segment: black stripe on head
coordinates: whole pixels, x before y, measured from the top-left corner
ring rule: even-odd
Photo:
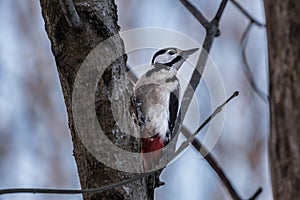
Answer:
[[[163,49],[161,50],[160,50],[154,54],[152,61],[152,64],[154,64],[155,58],[159,55],[164,54],[167,50],[168,49]]]
[[[178,56],[173,59],[173,60],[169,62],[164,64],[165,65],[169,66],[170,67],[177,62],[182,59],[182,56],[178,55]]]

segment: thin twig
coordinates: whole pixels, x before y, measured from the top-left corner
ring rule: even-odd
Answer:
[[[202,155],[205,155],[204,158],[213,169],[216,173],[222,182],[229,192],[229,193],[234,200],[240,200],[239,195],[237,194],[230,181],[227,177],[222,169],[216,161],[216,160],[208,150],[200,141],[195,138],[192,142],[192,146]],[[185,136],[187,138],[191,137],[193,135],[186,129],[182,129],[182,132]]]
[[[257,199],[257,198],[262,192],[263,191],[262,188],[258,188],[256,192],[254,193],[252,197],[249,198],[249,200],[253,200]]]
[[[268,100],[268,95],[260,89],[257,85],[254,80],[255,80],[253,74],[252,74],[250,69],[250,65],[248,61],[246,52],[246,48],[248,41],[249,34],[251,29],[253,25],[254,24],[260,27],[265,27],[265,24],[262,23],[257,20],[252,16],[251,16],[249,12],[247,12],[245,8],[242,7],[239,3],[234,0],[231,0],[232,3],[250,20],[250,22],[244,32],[241,39],[242,52],[242,56],[245,68],[244,68],[249,82],[251,86],[253,89],[263,101],[267,102]]]
[[[206,29],[209,28],[209,22],[199,10],[188,1],[186,0],[180,0],[181,3],[185,6],[187,10],[189,10],[192,15],[200,22],[202,26],[206,28]]]
[[[77,12],[74,4],[72,0],[59,0],[62,10],[69,25],[74,28],[80,28],[81,26],[81,20]]]
[[[233,200],[242,200],[236,191],[229,179],[224,172],[221,167],[217,162],[215,158],[214,157],[199,140],[195,138],[192,142],[192,145],[204,158],[213,169],[216,173],[222,182],[229,192],[229,193]],[[191,137],[192,135],[188,130],[183,127],[182,128],[182,132],[185,136],[187,138]],[[253,200],[258,197],[258,196],[262,191],[262,189],[260,187],[259,190],[249,199]]]
[[[223,107],[228,103],[235,97],[238,96],[239,92],[237,91],[235,91],[226,101],[216,108],[214,112],[202,123],[190,137],[188,137],[186,141],[182,143],[180,147],[177,150],[174,155],[175,158],[178,154],[179,154],[185,149],[187,148],[190,143],[192,143],[192,142],[197,134],[214,118],[217,114],[221,112]]]
[[[237,92],[236,90],[225,102],[218,107],[216,109],[211,115],[212,116],[209,116],[199,128],[194,132],[193,137],[197,136],[195,135],[197,134],[213,119],[216,115],[222,111],[222,108],[234,98],[238,96],[239,94],[238,90]]]
[[[245,9],[237,2],[235,1],[237,0],[231,0],[231,1],[244,15],[252,22],[258,26],[263,27],[266,25],[257,21],[259,20],[257,20],[252,16],[251,16],[249,12],[245,11],[247,10]]]
[[[251,29],[254,22],[250,22],[244,32],[241,39],[242,57],[244,65],[245,72],[247,77],[250,84],[253,89],[263,101],[267,102],[268,100],[268,95],[259,88],[255,82],[255,78],[254,78],[253,74],[250,69],[251,68],[249,63],[247,57],[246,49],[250,32]]]
[[[194,148],[201,154],[213,169],[216,173],[228,191],[233,200],[241,200],[241,199],[229,179],[221,168],[216,161],[216,160],[204,145],[197,139],[195,137],[205,126],[206,125],[221,111],[223,107],[235,97],[240,93],[236,91],[222,104],[218,107],[216,109],[193,134],[189,133],[189,131],[184,127],[183,126],[181,130],[182,132],[188,140],[183,143],[179,148],[175,154],[177,155],[183,151],[190,142]],[[256,192],[249,200],[254,200],[259,196],[262,191],[262,188],[259,188]]]
[[[140,174],[133,177],[129,179],[108,185],[103,186],[99,188],[81,189],[53,189],[33,188],[20,188],[8,189],[4,189],[0,190],[0,195],[16,193],[34,193],[53,194],[74,194],[93,193],[99,193],[127,184],[155,173],[156,172],[150,172],[148,173]]]

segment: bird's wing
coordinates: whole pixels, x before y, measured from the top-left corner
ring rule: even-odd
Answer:
[[[153,95],[155,87],[159,84],[150,83],[152,84],[148,84],[142,85],[140,87],[136,89],[134,93],[135,101],[138,105],[139,103],[139,107],[136,107],[136,116],[140,121],[140,116],[141,116],[143,123],[141,124],[145,124],[145,123],[147,112],[146,107],[150,107],[149,103],[150,104],[153,103],[154,99],[155,101],[155,95]]]
[[[173,130],[175,125],[175,123],[177,116],[178,109],[179,103],[179,88],[175,89],[172,93],[171,91],[169,102],[169,116],[170,114],[169,123],[169,128],[171,136],[173,134]]]

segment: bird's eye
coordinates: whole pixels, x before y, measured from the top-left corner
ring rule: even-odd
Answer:
[[[174,55],[176,53],[173,51],[169,51],[168,54],[170,55]]]

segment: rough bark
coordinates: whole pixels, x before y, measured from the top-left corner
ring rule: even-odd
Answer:
[[[81,30],[73,28],[69,26],[59,4],[59,0],[40,0],[44,20],[47,33],[51,42],[53,55],[54,54],[68,114],[68,120],[74,148],[74,154],[77,165],[81,186],[83,188],[93,188],[116,182],[125,178],[132,176],[132,174],[123,173],[110,168],[99,162],[89,153],[82,143],[75,131],[72,113],[72,96],[73,86],[77,71],[85,58],[92,49],[100,42],[113,35],[118,34],[120,28],[117,23],[117,8],[113,0],[75,0],[74,2],[83,26]],[[101,116],[100,122],[102,127],[112,140],[119,140],[118,130],[112,116],[111,105],[111,100],[112,90],[116,84],[124,74],[126,60],[126,56],[124,56],[114,62],[104,74],[103,79],[99,82],[96,100],[95,99],[97,113],[106,113]],[[100,194],[84,195],[84,200],[101,199],[146,199],[147,193],[145,184],[143,180],[140,180],[126,185],[126,192],[123,186]],[[131,138],[118,141],[119,145],[133,151],[137,149],[137,141]],[[119,98],[120,107],[126,103],[126,99]],[[120,48],[124,51],[124,47],[121,44]]]
[[[269,56],[270,99],[271,130],[269,144],[269,152],[271,171],[271,175],[274,199],[278,200],[293,199],[298,199],[300,196],[300,125],[299,121],[300,117],[300,66],[299,62],[300,56],[300,39],[299,35],[300,27],[300,2],[293,0],[281,1],[283,0],[266,0],[265,4],[267,23],[268,46]]]

